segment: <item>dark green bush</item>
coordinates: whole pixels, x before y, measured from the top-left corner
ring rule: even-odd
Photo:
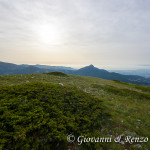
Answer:
[[[48,72],[50,73],[46,73],[46,74],[58,76],[67,77],[68,75],[64,73],[60,72]]]
[[[117,80],[111,80],[113,81],[120,84],[129,85],[129,83],[124,82]]]
[[[35,150],[61,150],[65,149],[68,143],[66,139],[67,135],[72,133],[73,135],[78,136],[82,134],[91,135],[96,131],[100,131],[101,127],[101,121],[104,116],[102,106],[100,100],[94,97],[87,93],[80,91],[75,88],[71,88],[59,85],[50,84],[42,83],[30,83],[30,84],[10,86],[0,87],[0,149],[5,149],[28,150],[30,149]]]

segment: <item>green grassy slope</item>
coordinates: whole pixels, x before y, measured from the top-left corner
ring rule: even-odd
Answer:
[[[76,76],[74,75],[63,76],[47,74],[30,74],[26,75],[16,75],[0,76],[0,87],[19,85],[30,84],[28,83],[36,82],[49,83],[60,84],[60,86],[76,87],[78,89],[91,94],[95,97],[103,101],[103,106],[106,107],[104,111],[112,115],[108,118],[104,118],[101,124],[102,124],[100,132],[100,135],[114,138],[119,135],[137,137],[148,137],[150,140],[150,87],[146,87],[115,81],[105,80],[97,78],[91,77]],[[114,142],[110,143],[101,143],[101,147],[105,150],[109,149],[120,150],[126,149],[130,150],[137,149],[141,149],[145,150],[150,149],[150,142],[140,143],[132,143],[134,144],[126,143],[117,143]]]

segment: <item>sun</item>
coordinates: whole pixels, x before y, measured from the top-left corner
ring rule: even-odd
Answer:
[[[62,32],[61,28],[56,25],[52,24],[45,24],[47,23],[38,25],[37,30],[36,28],[37,36],[38,40],[43,43],[45,44],[56,45],[61,44],[63,42],[62,38],[63,40],[62,35],[63,35]]]

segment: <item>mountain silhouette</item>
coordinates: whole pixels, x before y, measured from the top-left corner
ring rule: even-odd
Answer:
[[[150,80],[140,76],[134,75],[124,75],[117,73],[113,72],[109,72],[106,70],[97,68],[92,65],[88,65],[90,66],[87,66],[72,72],[72,74],[77,75],[85,76],[89,76],[96,77],[109,80],[118,80],[124,82],[132,83],[135,84],[146,85],[150,85]]]
[[[96,77],[109,80],[117,80],[119,81],[131,83],[141,85],[150,86],[150,78],[146,78],[136,75],[123,75],[118,73],[112,72],[110,72],[106,70],[97,68],[92,65],[86,66],[77,70],[73,69],[69,67],[54,66],[30,65],[18,65],[10,63],[0,62],[0,75],[20,74],[40,73],[44,73],[57,71],[73,75],[89,76]],[[36,67],[39,66],[41,67]]]

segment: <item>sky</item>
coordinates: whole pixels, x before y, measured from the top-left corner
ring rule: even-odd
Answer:
[[[133,69],[146,67],[150,67],[150,0],[72,0],[0,0],[0,61],[21,64],[39,64],[68,66],[78,68],[92,64],[98,68],[109,69]]]

